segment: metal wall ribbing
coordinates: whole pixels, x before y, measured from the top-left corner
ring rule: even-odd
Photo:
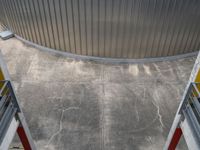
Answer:
[[[197,51],[200,47],[200,0],[0,0],[0,21],[18,35],[25,39],[40,45],[62,51],[70,52],[76,54],[92,56],[120,58],[144,58],[169,56]]]

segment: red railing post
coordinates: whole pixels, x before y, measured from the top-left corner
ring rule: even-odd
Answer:
[[[26,134],[23,128],[24,127],[19,126],[17,130],[18,135],[25,150],[32,150],[29,142]]]
[[[173,136],[169,145],[168,150],[175,150],[178,143],[182,134],[182,132],[181,128],[176,128],[176,129]]]

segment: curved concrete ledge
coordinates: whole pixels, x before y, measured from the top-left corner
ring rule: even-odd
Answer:
[[[30,46],[32,46],[39,49],[47,52],[50,53],[62,55],[71,58],[81,60],[90,60],[103,63],[131,63],[129,64],[138,63],[147,63],[163,61],[173,61],[179,59],[195,56],[197,56],[199,51],[193,52],[190,53],[177,55],[173,56],[161,57],[153,58],[135,59],[131,59],[111,58],[101,57],[87,56],[74,54],[66,52],[58,51],[54,49],[48,48],[34,43],[24,39],[21,37],[17,35],[15,35],[15,37],[24,43]]]

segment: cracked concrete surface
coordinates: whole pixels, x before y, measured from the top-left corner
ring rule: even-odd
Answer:
[[[0,47],[5,59],[18,96],[37,148],[41,150],[133,150],[143,150],[162,149],[164,144],[185,87],[194,63],[196,57],[182,59],[175,61],[169,61],[144,64],[107,64],[90,61],[85,61],[75,60],[56,54],[45,52],[25,45],[17,39],[13,38],[6,41],[0,40]],[[186,147],[180,144],[180,150]]]

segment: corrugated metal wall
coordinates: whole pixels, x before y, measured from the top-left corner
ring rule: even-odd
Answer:
[[[9,25],[7,24],[8,20],[7,22],[5,14],[4,12],[6,11],[3,10],[4,8],[2,3],[1,2],[0,0],[0,32],[5,30],[7,28],[5,27]]]
[[[199,42],[200,44],[200,0],[1,0],[1,11],[0,16],[1,22],[9,26],[12,31],[23,38],[43,46],[59,50],[83,55],[118,58],[142,58],[153,57],[168,56],[186,53],[198,50],[200,47]],[[5,13],[8,19],[6,20]]]

